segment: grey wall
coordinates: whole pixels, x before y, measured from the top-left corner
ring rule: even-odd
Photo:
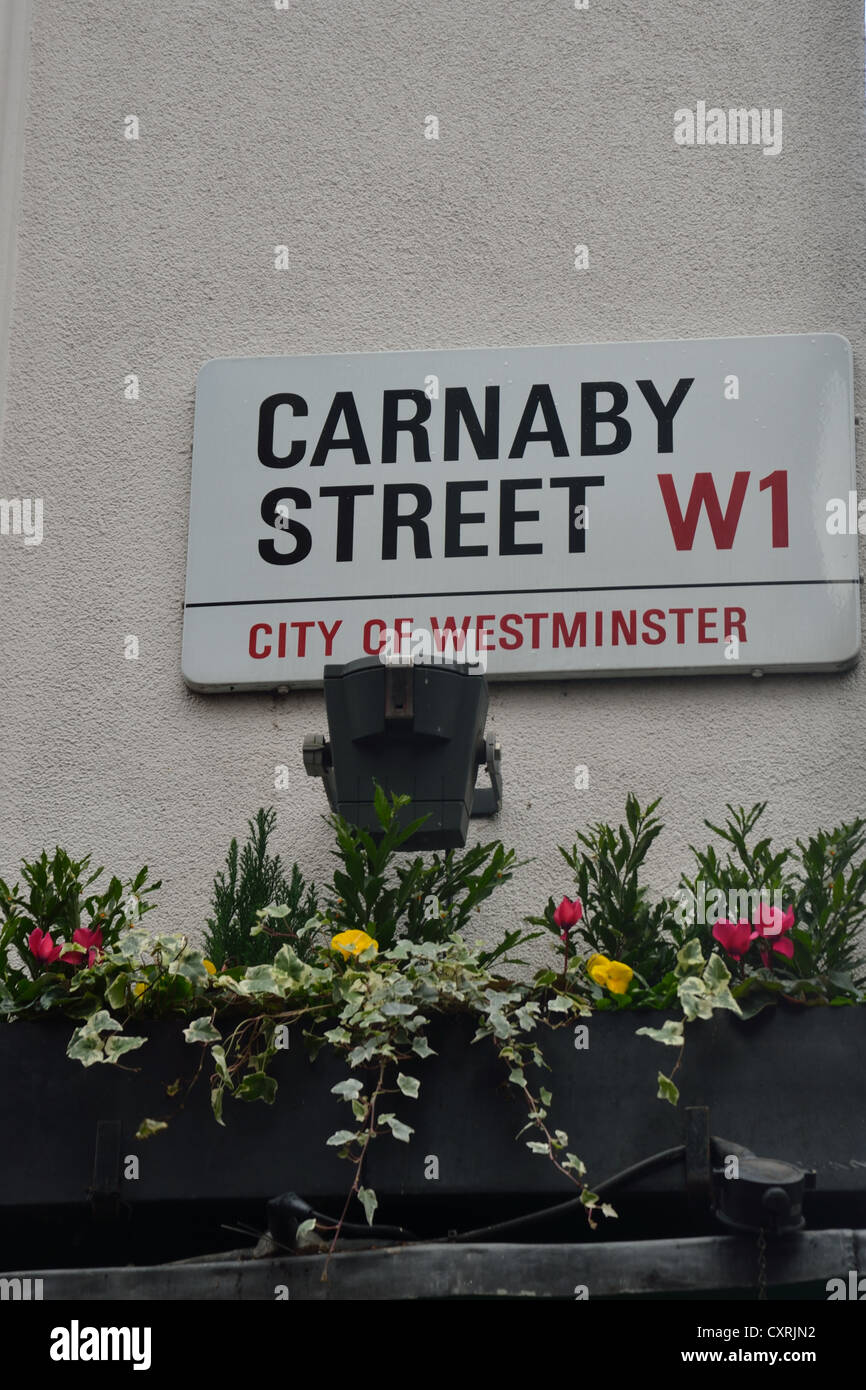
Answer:
[[[1,495],[45,498],[43,545],[0,538],[2,725],[0,874],[12,872],[20,855],[57,841],[127,872],[145,859],[163,875],[163,927],[198,929],[228,839],[262,802],[279,805],[281,851],[321,874],[329,862],[322,789],[300,773],[301,738],[324,725],[320,694],[197,696],[180,681],[180,645],[195,371],[209,357],[834,330],[853,344],[859,411],[864,405],[863,10],[858,0],[594,1],[581,13],[567,0],[292,0],[286,14],[267,0],[74,0],[63,6],[36,0]],[[510,922],[569,888],[555,847],[590,818],[617,816],[627,789],[663,799],[669,828],[652,863],[656,885],[673,885],[684,846],[726,802],[770,798],[773,830],[788,837],[863,811],[866,665],[848,675],[557,683],[493,687],[491,716],[503,744],[507,802],[497,832],[534,860],[502,895],[501,920]],[[677,149],[672,111],[700,100],[784,109],[784,149],[777,159],[741,149]],[[273,765],[285,761],[300,769],[292,791],[274,792]],[[273,246],[290,247],[292,271],[273,271]],[[439,142],[424,140],[423,118],[434,112],[442,122]],[[590,271],[573,270],[574,243],[590,245]],[[141,400],[123,400],[123,376],[140,374]],[[590,790],[574,791],[572,768],[589,764]],[[123,139],[124,115],[140,117],[140,141]],[[125,635],[139,636],[140,659],[123,659]]]

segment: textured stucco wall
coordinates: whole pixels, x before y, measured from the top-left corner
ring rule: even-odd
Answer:
[[[292,0],[284,13],[269,0],[74,0],[62,5],[36,0],[1,495],[44,497],[46,537],[40,547],[0,539],[2,726],[0,873],[12,872],[21,854],[58,841],[126,872],[145,859],[163,875],[162,925],[198,929],[227,841],[259,804],[277,802],[282,852],[320,874],[329,863],[322,790],[300,770],[301,737],[324,726],[321,695],[198,697],[181,683],[180,646],[195,372],[208,357],[834,330],[853,344],[859,411],[864,403],[863,9],[858,0],[593,0],[585,13],[566,0]],[[496,832],[535,860],[503,894],[503,913],[519,917],[569,887],[555,847],[588,819],[617,815],[628,787],[646,799],[662,792],[669,829],[652,861],[657,886],[674,886],[683,846],[730,800],[771,799],[773,831],[787,836],[864,811],[866,663],[848,675],[494,685],[491,723],[503,741],[506,805]],[[776,159],[743,149],[681,150],[672,143],[672,111],[698,101],[784,108],[784,152]],[[275,762],[299,768],[292,791],[273,791]],[[141,400],[123,401],[125,373],[141,375]],[[293,270],[274,272],[273,246],[289,245]],[[572,268],[574,243],[589,243],[590,272]],[[575,792],[572,768],[589,764],[591,789]],[[141,140],[123,139],[126,114],[140,116]],[[427,113],[441,119],[439,142],[422,138]],[[140,660],[123,659],[124,636],[139,636]]]

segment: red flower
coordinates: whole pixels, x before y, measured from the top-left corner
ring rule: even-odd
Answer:
[[[725,951],[735,959],[740,960],[748,950],[751,942],[758,933],[752,930],[752,925],[746,921],[731,922],[726,920],[720,920],[713,927],[712,935],[722,946]]]
[[[55,945],[50,934],[39,928],[35,928],[28,937],[28,946],[31,952],[37,960],[44,964],[50,964],[57,960],[63,949],[63,943]]]
[[[794,924],[793,907],[785,911],[762,902],[755,915],[754,925],[756,929],[755,936],[768,940],[773,950],[790,960],[794,954],[794,943],[784,933],[790,932]],[[771,959],[770,953],[765,946],[760,946],[759,952],[764,968],[769,966]]]
[[[569,930],[579,922],[583,915],[582,905],[579,899],[573,900],[564,897],[555,911],[553,918],[555,925],[563,929],[560,934],[562,940],[567,942]]]
[[[86,951],[88,965],[92,966],[98,958],[103,942],[102,931],[98,928],[91,929],[80,927],[73,934],[73,942],[78,944],[83,949],[77,951],[68,946],[60,957],[65,963],[74,964],[80,964]]]

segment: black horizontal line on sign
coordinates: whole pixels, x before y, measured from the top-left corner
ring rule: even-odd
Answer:
[[[582,594],[606,592],[621,593],[636,591],[664,591],[682,589],[766,587],[844,584],[860,584],[860,577],[851,579],[821,579],[799,580],[690,582],[670,584],[615,585],[580,588],[569,587],[561,588],[492,590],[468,592],[464,590],[444,592],[391,593],[332,596],[213,601],[185,603],[185,608],[195,608],[307,603],[312,604],[363,601],[450,598],[466,598],[533,595]]]

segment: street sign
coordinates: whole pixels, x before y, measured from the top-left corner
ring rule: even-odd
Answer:
[[[211,360],[200,369],[196,395],[182,671],[193,689],[222,690],[316,685],[325,665],[376,653],[473,658],[491,679],[845,669],[859,654],[859,584],[851,348],[836,333],[628,343]]]

